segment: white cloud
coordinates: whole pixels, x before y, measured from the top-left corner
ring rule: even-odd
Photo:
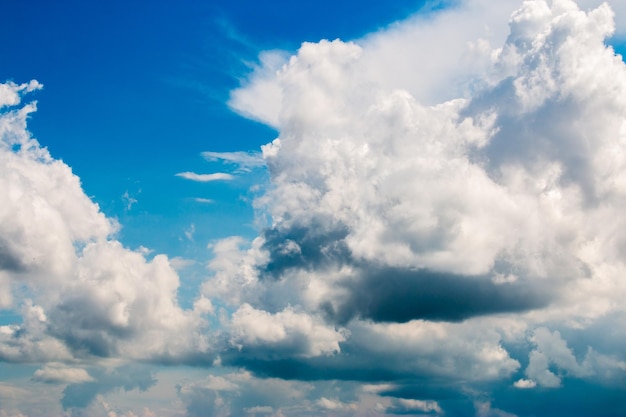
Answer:
[[[407,411],[417,411],[427,413],[431,412],[440,413],[443,411],[436,401],[429,401],[409,399],[399,398],[395,400],[396,406],[403,409]]]
[[[177,271],[187,268],[196,264],[198,262],[194,260],[181,257],[175,257],[170,259],[170,266]]]
[[[365,84],[373,82],[388,90],[399,89],[406,90],[423,103],[434,104],[469,93],[472,89],[472,79],[487,69],[491,61],[491,49],[503,42],[507,34],[506,22],[510,14],[519,4],[518,0],[500,1],[496,3],[484,0],[461,2],[436,13],[416,13],[412,18],[356,41],[362,48],[362,58],[353,64],[350,78]],[[289,65],[289,58],[283,53],[272,51],[262,53],[259,58],[260,63],[243,87],[232,92],[229,105],[242,114],[275,127],[282,127],[280,112],[285,109],[284,85],[277,81],[284,69],[284,65]]]
[[[235,178],[233,175],[226,173],[199,174],[198,174],[193,172],[183,172],[175,175],[192,181],[202,182],[221,181],[219,180],[225,181],[229,181]]]
[[[407,90],[422,103],[436,104],[451,98],[472,95],[481,84],[480,78],[490,70],[493,51],[502,45],[509,34],[507,23],[512,12],[519,8],[522,2],[518,0],[506,0],[495,3],[487,0],[469,0],[459,2],[442,12],[427,15],[418,14],[406,21],[366,37],[357,42],[364,47],[367,64],[362,66],[370,77],[380,82],[388,89],[399,88]],[[622,40],[626,35],[626,6],[622,0],[578,0],[581,9],[586,11],[595,9],[606,2],[616,14],[617,34]],[[567,7],[565,2],[559,2],[556,7]],[[424,38],[432,41],[423,42]]]
[[[345,330],[337,330],[324,324],[320,317],[311,316],[288,307],[284,310],[274,314],[255,309],[248,304],[244,304],[233,314],[231,324],[231,344],[249,349],[269,350],[273,356],[276,352],[284,351],[289,355],[308,357],[331,354],[341,352],[339,343],[344,341],[347,335]]]
[[[551,331],[543,327],[537,327],[529,340],[537,346],[529,353],[529,362],[525,372],[529,379],[522,379],[516,382],[515,386],[519,388],[532,388],[536,385],[553,388],[561,386],[563,377],[575,377],[579,378],[596,377],[607,382],[626,374],[626,362],[613,356],[600,354],[592,348],[588,347],[584,357],[578,360],[571,349],[558,331]]]
[[[316,403],[320,408],[328,410],[344,410],[348,411],[353,410],[353,411],[357,409],[357,404],[347,404],[340,401],[336,399],[329,399],[325,397],[321,397]]]
[[[77,266],[77,280],[64,290],[64,294],[54,307],[49,310],[54,322],[52,328],[55,334],[78,345],[89,352],[106,356],[120,354],[125,357],[137,358],[154,356],[177,357],[190,350],[202,349],[200,336],[196,333],[202,322],[192,311],[183,311],[177,303],[176,292],[179,285],[179,278],[164,255],[157,255],[148,263],[142,255],[123,248],[117,241],[99,245],[91,244],[85,248]]]
[[[0,193],[4,202],[0,211],[0,270],[27,273],[51,273],[52,277],[69,272],[76,257],[73,245],[105,238],[116,231],[115,222],[105,218],[96,205],[82,191],[79,180],[64,163],[53,159],[26,131],[26,117],[36,109],[30,104],[19,109],[6,112],[0,116]]]
[[[559,368],[575,376],[583,376],[591,374],[591,370],[583,364],[578,364],[576,357],[563,339],[558,331],[550,332],[547,328],[540,327],[535,330],[531,341],[537,345],[537,351],[545,355]]]
[[[33,375],[33,380],[46,383],[77,383],[93,381],[93,379],[85,369],[68,367],[61,364],[50,363],[42,368],[35,371]]]
[[[68,361],[73,357],[106,356],[120,356],[132,358],[165,358],[178,360],[190,352],[207,351],[206,342],[198,332],[204,325],[199,313],[182,310],[175,297],[180,281],[164,255],[158,255],[149,261],[144,250],[135,252],[124,248],[114,237],[118,227],[115,221],[107,218],[82,190],[79,178],[61,161],[53,159],[26,130],[26,117],[35,110],[33,103],[3,111],[0,115],[0,209],[0,276],[2,308],[19,308],[19,303],[12,296],[16,289],[33,300],[21,300],[22,323],[0,326],[0,357],[9,362]],[[3,91],[12,91],[14,95],[3,100],[12,106],[18,106],[22,94],[41,87],[37,82],[21,85],[3,84]]]
[[[351,352],[356,348],[371,364],[379,364],[383,369],[396,372],[400,375],[407,374],[469,380],[496,380],[510,376],[521,367],[518,361],[510,357],[509,353],[502,347],[499,326],[489,326],[481,319],[474,319],[463,323],[448,323],[421,321],[398,324],[375,324],[368,322],[354,322],[347,326],[352,336],[344,343]]]
[[[131,210],[133,205],[137,203],[138,201],[135,197],[131,196],[128,191],[124,191],[126,192],[122,195],[122,200],[125,204],[125,208],[126,212]]]
[[[274,409],[272,407],[268,406],[253,406],[255,407],[244,408],[243,411],[247,413],[254,414],[268,414],[273,413]]]
[[[285,60],[285,54],[277,51],[266,51],[259,56],[260,65],[256,66],[252,75],[245,87],[232,92],[230,97],[229,104],[234,110],[245,116],[262,122],[274,127],[279,125],[278,115],[280,111],[281,91],[280,86],[275,83],[276,72],[281,68]]]
[[[525,378],[513,383],[519,388],[560,386],[563,376],[592,379],[601,361],[578,360],[563,338],[550,329],[573,325],[581,330],[604,317],[621,317],[626,287],[620,278],[626,271],[624,241],[617,231],[625,227],[622,207],[626,197],[626,66],[604,42],[613,32],[612,12],[606,4],[586,13],[569,0],[539,1],[507,2],[468,1],[443,12],[413,19],[357,41],[305,43],[293,57],[257,69],[247,85],[232,93],[230,106],[278,128],[280,137],[262,148],[273,186],[255,202],[258,210],[271,216],[270,226],[245,250],[241,242],[226,241],[209,266],[215,274],[203,287],[203,294],[236,310],[243,302],[250,316],[267,325],[264,338],[257,335],[258,326],[241,326],[240,349],[287,338],[278,315],[290,309],[346,327],[351,333],[341,345],[370,359],[393,355],[416,375],[438,375],[447,378],[506,379],[521,366],[503,347],[502,338],[522,342],[526,331],[534,335]],[[388,360],[384,369],[398,371],[400,365]],[[615,367],[625,358],[619,356],[605,361]],[[409,362],[408,353],[419,352],[420,361]]]
[[[304,45],[275,78],[282,91],[280,138],[263,149],[275,185],[262,201],[272,215],[276,232],[287,236],[299,227],[319,236],[346,230],[345,238],[333,240],[345,244],[353,258],[399,267],[422,268],[459,274],[503,276],[513,273],[522,283],[553,275],[575,279],[583,274],[578,248],[603,232],[589,228],[584,218],[605,215],[605,210],[584,206],[590,192],[617,196],[622,163],[614,149],[622,120],[624,65],[601,43],[612,27],[608,8],[604,6],[586,15],[568,1],[557,1],[551,10],[543,1],[527,2],[511,19],[511,34],[497,58],[496,67],[504,69],[507,78],[490,79],[473,100],[456,100],[432,107],[421,105],[414,95],[402,91],[388,92],[377,74],[354,78],[371,47],[335,41]],[[570,132],[564,120],[586,111],[577,132]],[[546,113],[552,113],[552,125],[542,119]],[[589,136],[597,138],[593,149],[588,144]],[[525,123],[510,118],[516,111]],[[607,158],[614,167],[607,173]],[[518,129],[517,123],[524,123],[526,131]],[[589,115],[594,110],[598,121]]]
[[[557,388],[561,386],[561,378],[549,369],[549,359],[545,354],[539,351],[532,351],[529,356],[529,363],[525,373],[532,381],[536,381],[540,386],[550,388]]]
[[[528,389],[535,388],[537,384],[535,381],[526,379],[520,379],[514,383],[514,387],[521,389]]]
[[[210,204],[214,203],[214,200],[205,198],[194,198],[194,201],[203,204]]]
[[[19,85],[10,81],[0,84],[0,108],[7,106],[13,106],[18,105],[21,101],[21,95],[43,88],[42,84],[35,80],[32,80],[28,83],[24,83]]]
[[[264,262],[265,257],[258,246],[260,241],[253,242],[252,247],[246,251],[244,247],[249,243],[241,237],[230,237],[209,245],[215,257],[208,263],[208,268],[213,272],[213,276],[202,285],[201,294],[210,299],[215,299],[233,306],[238,306],[254,298],[260,291],[257,273],[255,266]]]
[[[594,9],[598,7],[603,3],[607,3],[615,13],[616,31],[615,35],[620,39],[626,39],[626,3],[620,0],[576,0],[581,9],[586,10]]]
[[[235,152],[217,152],[208,151],[202,152],[202,156],[209,161],[221,161],[238,166],[238,169],[244,171],[248,171],[252,169],[265,166],[265,162],[260,153],[246,152],[241,151]]]

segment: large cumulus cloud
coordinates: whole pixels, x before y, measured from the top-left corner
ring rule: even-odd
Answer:
[[[564,378],[608,382],[601,375],[622,373],[623,354],[612,348],[625,340],[615,333],[597,347],[593,333],[599,328],[619,327],[624,318],[624,240],[618,231],[624,227],[626,119],[626,66],[605,42],[615,32],[614,13],[606,3],[588,11],[567,0],[524,2],[509,18],[509,31],[499,46],[476,31],[463,44],[475,59],[465,72],[456,68],[446,73],[448,83],[437,84],[438,94],[427,93],[417,82],[404,88],[390,83],[390,71],[369,68],[372,54],[385,38],[350,44],[338,40],[307,43],[279,69],[266,56],[267,68],[258,70],[248,87],[233,93],[231,104],[243,112],[278,127],[280,137],[262,149],[272,179],[267,193],[256,201],[258,212],[271,220],[248,250],[230,239],[227,253],[218,251],[211,266],[216,275],[203,286],[203,294],[233,311],[233,324],[242,317],[241,302],[263,322],[263,310],[277,319],[292,311],[309,314],[313,323],[322,319],[343,336],[334,355],[304,356],[316,343],[312,332],[304,350],[285,350],[274,358],[266,353],[277,341],[257,338],[233,347],[222,359],[265,375],[302,379],[406,380],[433,377],[446,381],[503,381],[512,388],[561,387]],[[477,413],[506,413],[478,400],[474,404]],[[457,10],[434,20],[444,28]],[[578,350],[572,351],[563,333],[578,341]],[[400,30],[391,29],[390,44],[395,46]],[[428,59],[418,44],[415,61]],[[419,80],[421,67],[415,64],[412,76]],[[293,338],[283,331],[280,341],[287,343]],[[475,10],[481,2],[470,2],[467,10]],[[265,97],[270,105],[257,106]]]
[[[163,254],[146,260],[145,254],[124,248],[115,238],[118,224],[105,216],[83,191],[79,179],[65,163],[52,157],[46,148],[41,147],[26,129],[27,118],[36,108],[35,103],[21,104],[22,96],[42,87],[35,81],[20,85],[10,82],[1,85],[0,92],[0,264],[0,308],[21,311],[22,322],[0,327],[0,359],[11,362],[70,361],[78,358],[101,357],[135,358],[179,361],[186,353],[201,354],[209,347],[198,331],[203,325],[200,311],[183,310],[178,304],[176,294],[180,279]]]

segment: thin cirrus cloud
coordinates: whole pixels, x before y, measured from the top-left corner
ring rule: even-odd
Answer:
[[[234,179],[234,176],[232,174],[224,173],[199,174],[192,172],[182,172],[175,175],[188,180],[199,182],[227,181],[230,181]]]
[[[207,161],[221,161],[238,166],[238,169],[242,171],[249,171],[254,168],[265,167],[265,162],[260,152],[245,152],[241,151],[235,152],[217,152],[208,151],[200,153]]]
[[[614,14],[607,4],[585,11],[569,0],[502,2],[491,11],[487,2],[478,0],[408,21],[355,42],[329,41],[306,43],[277,70],[259,70],[230,100],[235,109],[279,128],[278,139],[262,147],[262,154],[206,152],[204,158],[235,164],[243,171],[266,165],[272,183],[253,204],[272,221],[251,241],[232,236],[212,243],[209,273],[188,308],[179,303],[178,259],[126,249],[114,238],[119,226],[87,198],[68,166],[50,156],[26,131],[26,117],[35,110],[33,103],[14,108],[30,88],[6,83],[0,101],[11,108],[1,113],[0,187],[5,203],[0,208],[0,306],[18,311],[22,322],[0,327],[0,360],[42,364],[32,379],[68,384],[59,400],[63,408],[79,414],[96,406],[108,393],[156,390],[158,374],[148,367],[119,366],[103,370],[96,365],[105,361],[205,367],[210,375],[194,380],[182,378],[172,393],[181,408],[168,415],[317,415],[331,412],[341,416],[418,414],[456,416],[517,415],[619,416],[626,368],[626,333],[624,240],[626,184],[626,65],[604,41],[615,32]],[[451,47],[432,57],[429,45],[415,46],[416,36],[440,34]],[[232,174],[197,174],[189,172],[176,175],[195,181],[232,180]],[[390,65],[390,56],[400,61],[412,49],[411,63],[427,61],[420,76],[420,65]],[[92,363],[89,373],[75,363]]]

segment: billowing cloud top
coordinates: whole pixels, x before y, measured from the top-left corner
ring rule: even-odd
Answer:
[[[595,278],[604,264],[621,264],[623,240],[615,234],[624,192],[624,64],[603,41],[613,30],[612,12],[606,4],[586,14],[569,1],[557,1],[550,7],[543,1],[526,2],[510,19],[510,33],[503,47],[491,52],[492,69],[478,82],[471,98],[451,100],[434,106],[424,106],[405,90],[389,91],[360,71],[366,51],[358,45],[339,41],[307,44],[277,73],[274,82],[281,93],[280,138],[263,148],[272,179],[272,189],[257,203],[271,214],[273,223],[256,244],[268,257],[256,270],[264,287],[287,286],[293,280],[311,282],[288,294],[297,302],[344,321],[357,316],[378,321],[405,321],[422,318],[452,320],[496,312],[529,310],[542,306],[579,301],[577,288]]]

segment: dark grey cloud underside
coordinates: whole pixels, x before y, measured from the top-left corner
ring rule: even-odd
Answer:
[[[25,272],[27,269],[25,265],[22,262],[19,255],[14,254],[11,250],[11,246],[4,239],[0,238],[0,271],[6,271],[16,273]]]
[[[64,341],[67,346],[78,356],[93,355],[100,357],[111,357],[117,355],[117,341],[131,339],[136,333],[131,329],[120,326],[115,326],[106,320],[106,315],[101,311],[104,307],[92,305],[89,300],[76,297],[70,297],[49,313],[52,325],[49,330],[50,334]],[[76,311],[84,312],[80,315],[75,315]],[[73,326],[66,326],[70,321]]]
[[[270,254],[270,260],[260,272],[263,279],[280,280],[284,274],[294,269],[315,270],[320,272],[346,265],[351,265],[357,277],[341,284],[350,296],[334,307],[329,301],[319,306],[330,321],[344,324],[355,318],[368,319],[377,322],[406,322],[416,319],[457,322],[476,316],[509,312],[521,312],[546,306],[550,300],[550,293],[544,287],[541,292],[523,283],[511,283],[495,284],[488,275],[474,276],[438,272],[425,269],[393,268],[363,262],[353,257],[345,241],[349,231],[344,226],[322,233],[314,228],[295,228],[285,231],[270,229],[264,233],[265,242],[264,247]],[[300,247],[298,251],[288,251],[286,242],[295,242]]]
[[[349,249],[344,240],[349,235],[349,230],[345,227],[336,227],[330,230],[324,226],[325,221],[321,220],[305,227],[295,227],[288,230],[268,229],[263,233],[264,243],[263,248],[269,252],[270,260],[261,271],[264,278],[280,279],[281,275],[291,269],[297,269],[318,270],[344,264],[352,263],[352,257]],[[287,242],[294,242],[299,246],[299,251],[288,251]]]
[[[303,358],[294,358],[282,359],[280,355],[274,352],[269,352],[259,349],[250,350],[245,348],[241,350],[229,350],[221,355],[222,363],[229,366],[240,367],[249,370],[259,377],[267,377],[305,381],[334,380],[373,382],[403,380],[415,375],[408,369],[394,369],[387,364],[378,366],[363,356],[359,357],[351,357],[347,353],[334,357],[320,357],[307,359]],[[276,359],[272,360],[268,358],[268,353],[276,354]],[[258,359],[263,356],[269,359]]]
[[[549,300],[546,296],[524,285],[515,283],[496,284],[484,276],[468,276],[436,272],[424,269],[416,270],[393,268],[377,268],[373,267],[360,269],[362,279],[355,285],[350,287],[350,298],[335,312],[329,305],[326,310],[337,322],[345,322],[354,317],[370,319],[376,322],[407,322],[414,319],[422,319],[434,321],[458,321],[477,316],[498,313],[524,311],[545,306]]]

